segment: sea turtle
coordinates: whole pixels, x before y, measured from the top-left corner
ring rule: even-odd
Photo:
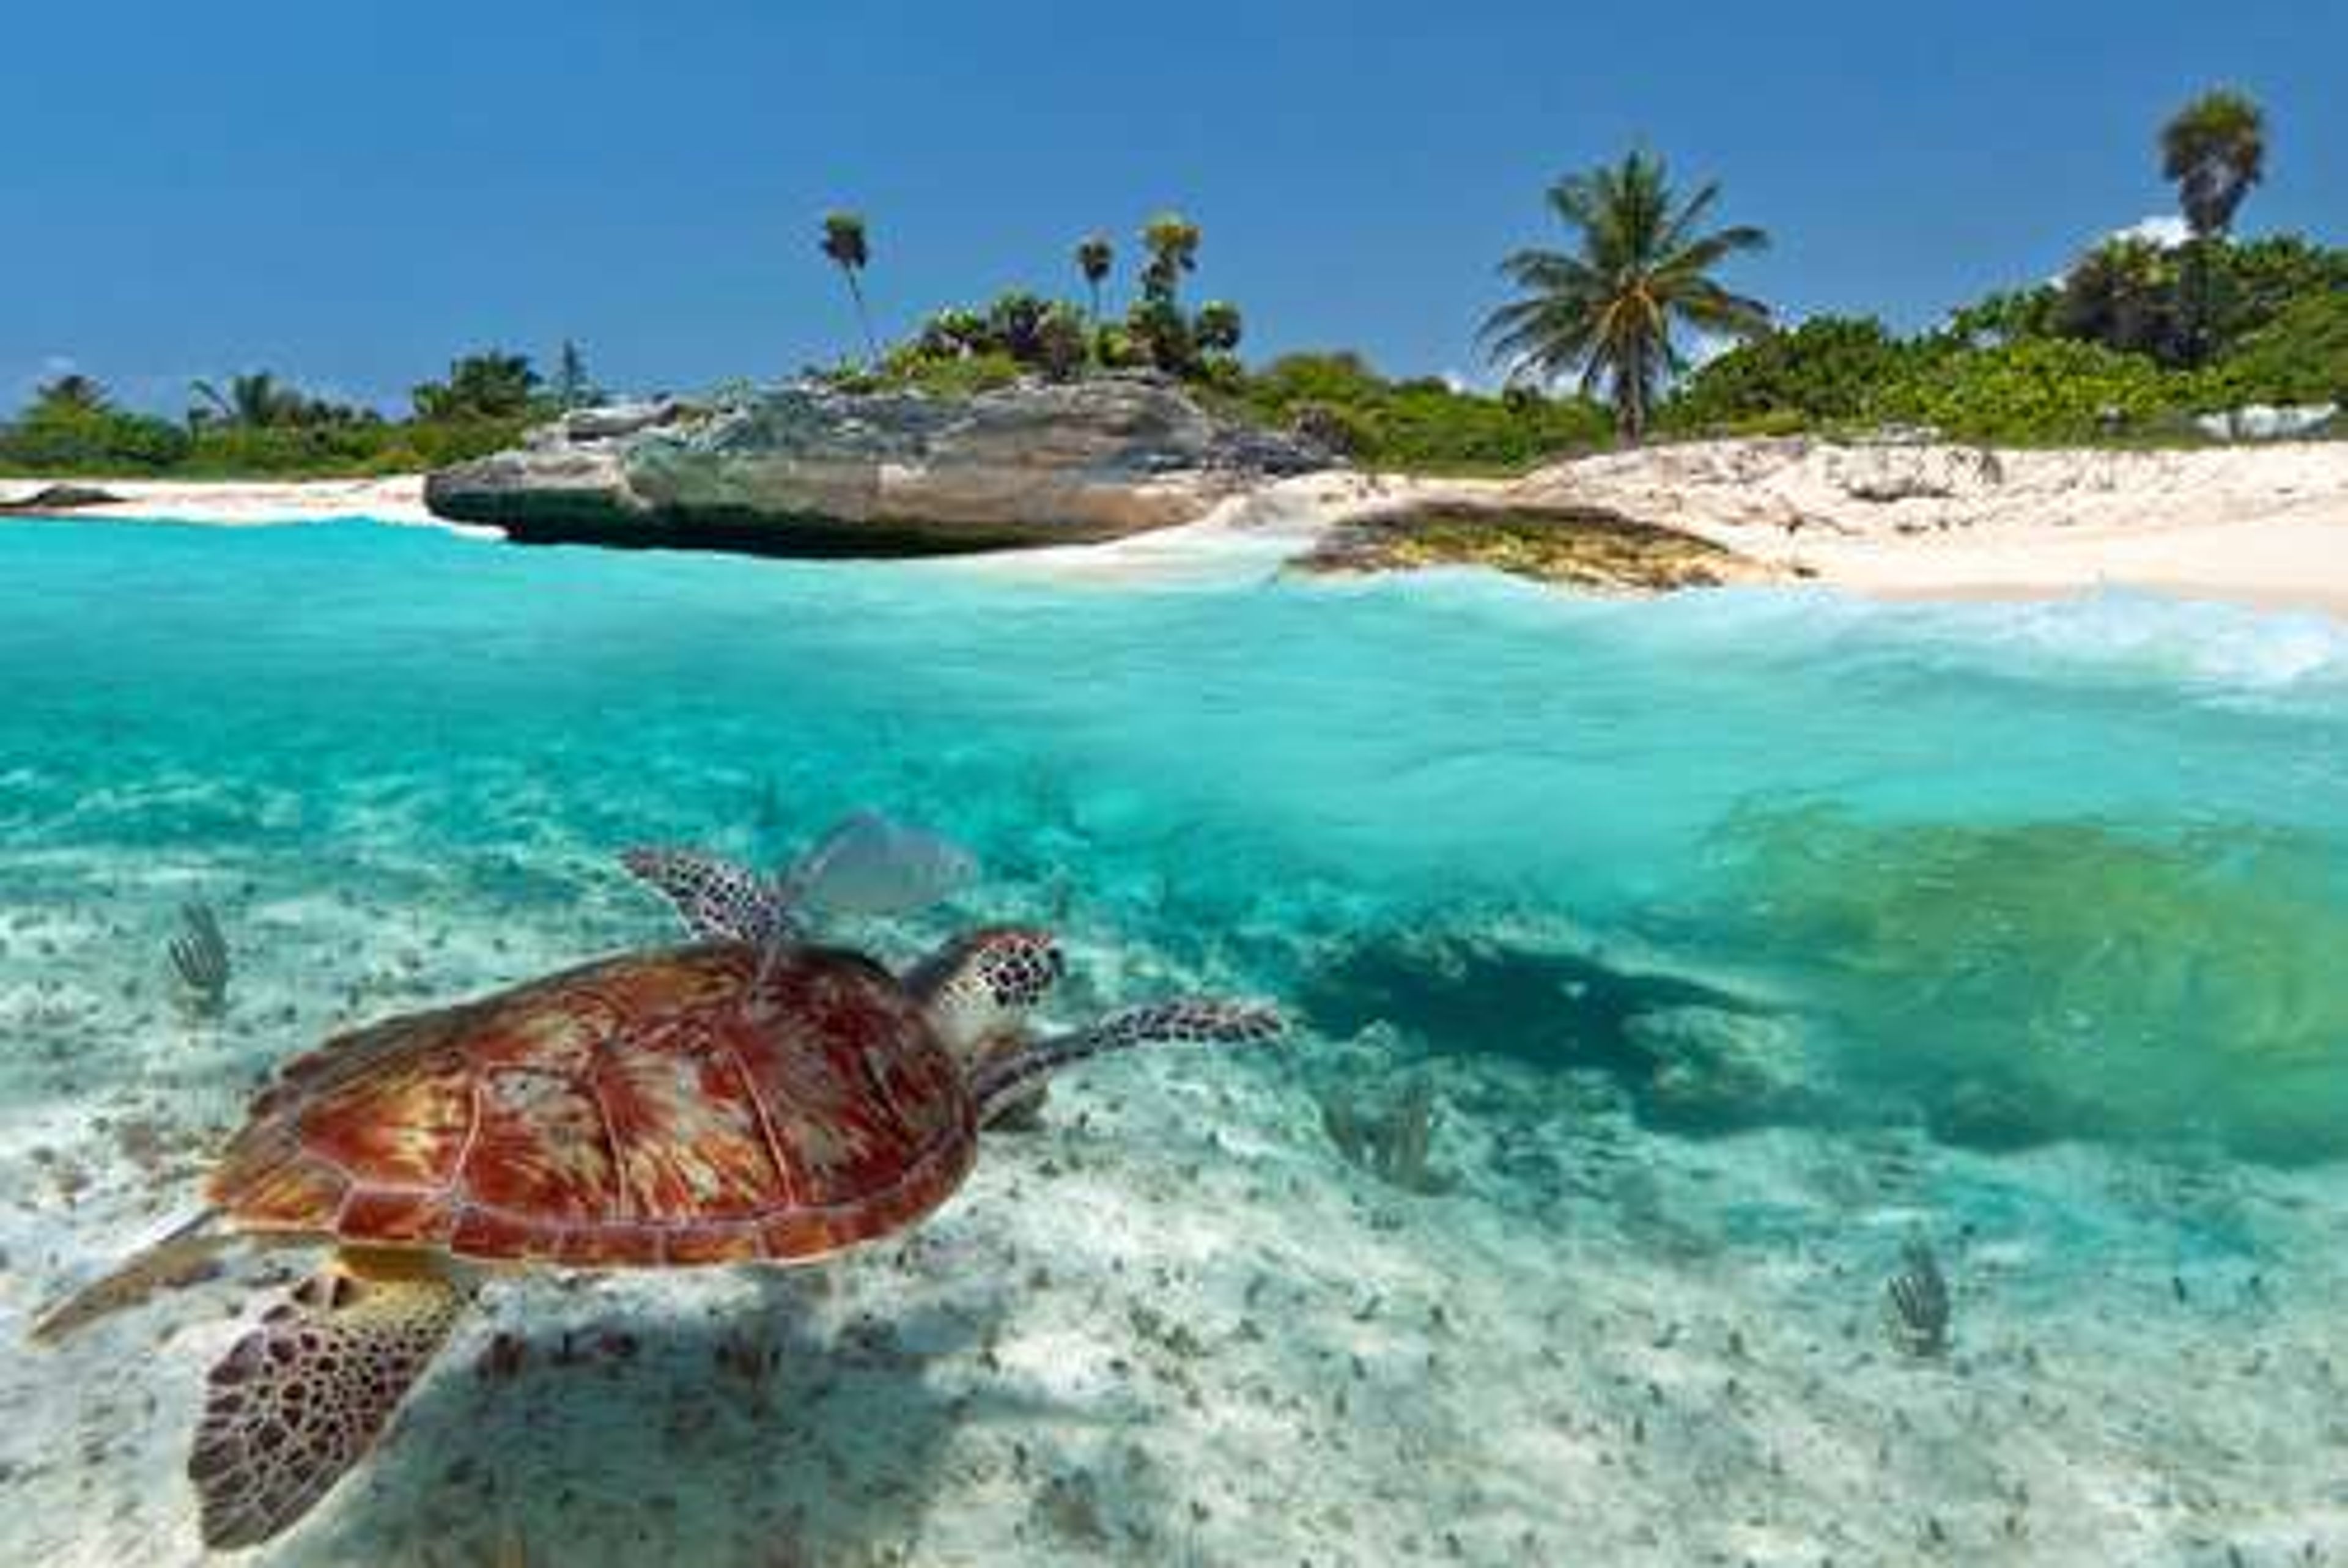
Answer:
[[[1064,970],[1060,949],[1045,933],[1005,927],[966,933],[901,980],[859,951],[792,940],[754,943],[681,900],[700,940],[605,958],[459,1005],[395,1018],[339,1036],[281,1068],[208,1178],[203,1210],[46,1315],[33,1330],[44,1341],[138,1301],[237,1240],[334,1247],[324,1266],[282,1296],[213,1368],[189,1463],[207,1546],[256,1545],[288,1528],[366,1454],[463,1315],[483,1265],[591,1269],[804,1263],[901,1230],[941,1205],[970,1172],[987,1113],[1047,1072],[1099,1053],[1159,1041],[1255,1042],[1280,1031],[1279,1014],[1263,1003],[1192,998],[1136,1007],[1072,1032],[980,1053],[980,1041],[1005,1039]]]

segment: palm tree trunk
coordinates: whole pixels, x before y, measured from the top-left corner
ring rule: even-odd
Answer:
[[[1618,413],[1621,432],[1627,445],[1637,447],[1643,441],[1646,419],[1646,344],[1640,340],[1630,343],[1623,364],[1619,369]]]
[[[873,368],[879,368],[880,355],[871,324],[866,302],[856,270],[843,266],[843,272],[850,289],[868,352],[868,363]]]
[[[2218,241],[2209,236],[2197,235],[2186,241],[2180,272],[2181,320],[2185,367],[2197,368],[2206,364],[2209,358],[2212,309],[2211,293],[2212,271],[2209,248]]]

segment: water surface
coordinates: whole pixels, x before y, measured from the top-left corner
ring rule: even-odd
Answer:
[[[2348,1134],[2348,639],[2330,623],[2119,596],[2064,604],[1887,607],[1787,592],[1725,592],[1641,605],[1574,600],[1485,576],[1100,590],[937,566],[819,566],[508,548],[363,523],[249,531],[61,523],[0,528],[0,979],[14,1028],[0,1048],[0,1142],[70,1141],[102,1082],[146,1081],[179,1100],[246,1077],[336,1023],[441,999],[661,932],[611,857],[636,841],[695,842],[772,862],[860,804],[957,835],[985,863],[986,880],[928,921],[856,934],[903,957],[960,919],[1041,918],[1066,931],[1084,968],[1066,1010],[1178,986],[1250,989],[1289,999],[1303,1025],[1291,1050],[1228,1070],[1271,1110],[1220,1141],[1201,1101],[1157,1169],[1238,1148],[1382,1207],[1397,1260],[1443,1228],[1500,1225],[1496,1299],[1509,1300],[1508,1251],[1554,1245],[1504,1227],[1600,1191],[1572,1173],[1611,1113],[1653,1163],[1807,1160],[1866,1170],[1884,1147],[1972,1173],[1812,1215],[1802,1235],[1858,1236],[1841,1291],[1869,1315],[1891,1215],[1959,1250],[1985,1225],[2023,1249],[2058,1247],[2084,1222],[2040,1160],[2111,1159],[2225,1183],[2325,1176]],[[191,1054],[157,960],[180,901],[221,907],[253,1005]],[[1349,1163],[1313,1112],[1439,1084],[1441,1178],[1415,1190]],[[1609,1175],[1601,1196],[1632,1251],[1763,1245],[1789,1222],[1716,1205],[1666,1214]],[[2182,1201],[2152,1204],[2155,1249],[2290,1272],[2256,1225]],[[1494,1542],[1575,1531],[1531,1493],[1493,1507]],[[1334,1561],[1406,1560],[1392,1520],[1367,1525]],[[71,1234],[71,1202],[29,1196],[18,1234]],[[1079,1557],[1090,1523],[1016,1516]],[[119,1175],[101,1132],[83,1128],[93,1180]],[[1194,1520],[1189,1560],[1241,1560]],[[2008,1301],[2069,1289],[2025,1271]],[[2184,1464],[2153,1438],[2131,1463]],[[1130,1549],[1175,1561],[1170,1530]]]

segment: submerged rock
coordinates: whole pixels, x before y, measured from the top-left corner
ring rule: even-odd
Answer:
[[[1309,970],[1294,989],[1295,1001],[1323,1036],[1343,1036],[1382,1025],[1399,1030],[1437,1052],[1506,1057],[1549,1068],[1595,1068],[1619,1082],[1643,1121],[1693,1132],[1722,1132],[1795,1117],[1816,1108],[1808,1058],[1797,1032],[1771,1002],[1703,979],[1622,964],[1598,954],[1487,931],[1406,931],[1371,936],[1349,945]]]
[[[1220,501],[1268,479],[1329,466],[1328,456],[1310,444],[1212,416],[1168,381],[1121,374],[1062,384],[1030,383],[961,399],[909,393],[845,394],[813,385],[793,386],[717,409],[670,402],[575,412],[516,449],[438,472],[427,482],[426,503],[441,518],[500,527],[515,540],[730,550],[804,557],[903,557],[1097,541],[1200,520]]]

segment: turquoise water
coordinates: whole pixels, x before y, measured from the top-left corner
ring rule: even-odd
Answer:
[[[1818,1172],[1950,1158],[1971,1174],[1917,1204],[1944,1236],[1989,1227],[2028,1247],[2065,1247],[2098,1225],[2000,1163],[2050,1156],[2170,1160],[2189,1177],[2323,1169],[2348,1146],[2348,637],[2329,623],[2119,596],[2054,605],[1884,606],[1787,593],[1726,593],[1643,604],[1581,602],[1486,577],[1100,589],[939,566],[814,566],[509,548],[360,523],[256,530],[49,524],[0,529],[0,975],[18,994],[0,1057],[0,1132],[44,1137],[100,1088],[242,1080],[338,1022],[440,1000],[662,931],[611,856],[642,840],[698,843],[775,863],[850,809],[870,804],[961,838],[986,870],[950,911],[869,938],[904,955],[959,919],[1045,919],[1080,958],[1069,1010],[1183,987],[1281,997],[1302,1026],[1286,1051],[1228,1069],[1276,1111],[1241,1125],[1248,1155],[1387,1202],[1440,1204],[1457,1237],[1554,1213],[1580,1187],[1528,1141],[1591,1138],[1598,1095],[1658,1164],[1742,1159],[1746,1137],[1816,1139]],[[256,1006],[198,1059],[160,1006],[160,944],[188,897],[218,905]],[[1413,1081],[1443,1084],[1439,1172],[1417,1184],[1365,1178],[1311,1112]],[[1792,1235],[1765,1202],[1668,1214],[1609,1175],[1625,1237],[1663,1237],[1662,1257]],[[2288,1272],[2275,1243],[2223,1204],[2161,1204],[2159,1259],[2220,1255]],[[2010,1286],[2053,1315],[2093,1271]],[[1504,1537],[1558,1531],[1529,1481]],[[1281,1268],[1343,1275],[1303,1241]],[[42,1223],[71,1230],[72,1203],[43,1198]],[[2143,1382],[2148,1430],[2165,1393]]]
[[[1838,1070],[1931,1097],[1954,1079],[2059,1102],[2014,1112],[2039,1132],[2210,1133],[2281,1158],[2348,1149],[2348,994],[2333,955],[2348,917],[2348,644],[2332,626],[2126,598],[2043,607],[1879,608],[1806,597],[1725,595],[1650,605],[1576,603],[1488,578],[1109,593],[973,578],[952,569],[812,567],[508,549],[366,524],[245,532],[54,525],[0,533],[0,837],[22,897],[106,858],[265,883],[275,869],[504,910],[625,897],[605,863],[625,843],[678,839],[777,857],[848,809],[870,802],[968,841],[992,872],[980,905],[1056,917],[1080,935],[1282,995],[1305,988],[1351,1026],[1368,1020],[1332,984],[1502,924],[1556,924],[1554,948],[1639,954],[1627,967],[1731,971],[1840,1042]],[[1456,957],[1414,1044],[1572,1056],[1571,1020],[1545,1015],[1539,968],[1461,982]]]

